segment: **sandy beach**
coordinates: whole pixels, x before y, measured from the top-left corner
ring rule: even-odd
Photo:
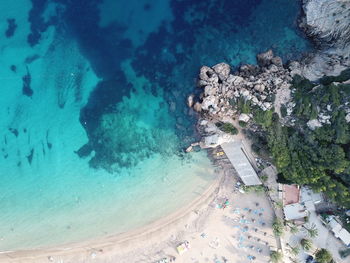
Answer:
[[[264,194],[248,193],[242,194],[233,190],[237,177],[233,169],[219,170],[216,181],[208,187],[206,191],[192,202],[174,213],[141,228],[121,234],[84,242],[45,249],[9,252],[1,252],[0,257],[0,262],[27,262],[31,263],[52,262],[65,262],[69,263],[88,262],[155,262],[163,258],[172,256],[176,257],[176,262],[238,262],[249,262],[249,257],[256,257],[255,262],[268,262],[270,250],[276,248],[276,241],[272,233],[271,226],[273,218],[273,212],[267,199]],[[187,240],[190,246],[189,250],[180,256],[176,250],[176,246]],[[221,203],[228,199],[229,204],[225,209],[221,208]]]

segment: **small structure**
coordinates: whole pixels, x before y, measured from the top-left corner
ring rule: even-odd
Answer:
[[[262,183],[260,180],[251,163],[245,152],[242,142],[228,142],[230,143],[225,143],[221,144],[221,146],[224,151],[226,155],[237,172],[239,176],[245,185],[249,186],[256,185],[261,185]]]
[[[184,241],[184,242],[180,244],[176,247],[177,251],[179,254],[180,255],[181,255],[187,251],[189,250],[190,246],[189,247],[189,243],[188,241]]]
[[[307,211],[305,206],[299,203],[294,203],[296,204],[290,204],[283,207],[285,218],[287,220],[297,220],[302,219],[307,216],[308,216],[308,211]]]
[[[300,201],[300,190],[299,186],[295,184],[289,185],[284,184],[282,188],[283,194],[282,193],[283,199],[283,205],[287,205],[299,203]]]
[[[335,217],[331,217],[328,224],[335,237],[339,239],[347,246],[349,246],[350,244],[350,233],[345,229],[342,226],[336,219]]]
[[[310,188],[306,187],[302,187],[301,192],[301,203],[302,201],[305,205],[308,211],[316,211],[316,205],[321,203],[324,201],[323,197],[321,193],[317,193],[311,190]]]
[[[307,208],[304,203],[301,203],[300,187],[299,186],[295,184],[289,185],[284,184],[281,188],[283,203],[283,209],[285,217],[286,220],[301,221],[303,221],[304,218],[309,215]]]

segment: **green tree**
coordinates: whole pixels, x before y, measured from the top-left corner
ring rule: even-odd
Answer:
[[[283,258],[283,254],[279,251],[271,251],[270,256],[271,260],[273,263],[277,263],[281,262]]]
[[[306,230],[308,235],[310,238],[314,238],[318,236],[318,230],[315,224],[313,224],[309,227],[307,227],[303,226],[305,230]]]
[[[318,250],[315,256],[316,261],[318,261],[320,263],[329,263],[333,260],[332,257],[332,256],[328,250],[324,249],[320,249],[319,252]]]
[[[308,251],[310,251],[312,247],[312,241],[308,239],[303,238],[302,240],[301,238],[300,244],[303,249],[303,250]]]

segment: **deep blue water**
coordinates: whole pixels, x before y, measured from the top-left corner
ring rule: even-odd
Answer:
[[[199,171],[210,165],[205,155],[184,155],[182,149],[199,138],[195,130],[196,114],[185,106],[186,96],[195,90],[196,79],[200,66],[226,62],[235,67],[242,63],[255,63],[255,54],[271,48],[286,61],[297,57],[310,48],[308,41],[301,36],[296,27],[296,21],[300,7],[298,1],[282,0],[57,0],[21,0],[20,3],[5,0],[0,3],[0,30],[4,34],[0,42],[0,77],[2,83],[0,124],[2,128],[1,139],[0,174],[2,181],[0,185],[0,241],[0,248],[26,247],[30,242],[33,246],[72,240],[121,231],[132,227],[126,224],[120,230],[106,223],[125,213],[123,203],[150,198],[159,183],[172,180],[174,194],[182,189],[182,195],[195,190],[189,186],[199,184]],[[91,216],[93,204],[109,203],[114,204],[91,233],[64,238],[65,231],[94,223],[95,218]],[[151,212],[163,206],[155,196],[149,205],[143,204],[149,216],[146,222],[162,215]],[[75,222],[72,215],[79,212],[82,219],[85,212],[90,221]],[[48,237],[41,228],[57,237],[55,241],[47,242]],[[173,174],[176,169],[183,171],[181,175]],[[55,224],[48,223],[52,218],[56,218]],[[19,218],[27,218],[24,225]],[[141,221],[135,220],[135,225],[140,225]],[[81,232],[89,232],[82,227]],[[162,201],[167,202],[163,195]]]

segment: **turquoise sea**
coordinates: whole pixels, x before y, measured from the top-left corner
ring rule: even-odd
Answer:
[[[198,71],[201,65],[212,65],[223,61],[237,66],[241,63],[255,63],[255,54],[271,48],[286,61],[311,48],[296,28],[296,20],[300,8],[298,1],[288,0],[32,0],[1,0],[0,5],[0,72],[0,149],[0,251],[52,246],[120,233],[146,224],[169,214],[201,194],[215,177],[215,170],[204,151],[184,155],[183,148],[199,139],[195,129],[196,114],[185,106],[186,96],[194,90]]]

